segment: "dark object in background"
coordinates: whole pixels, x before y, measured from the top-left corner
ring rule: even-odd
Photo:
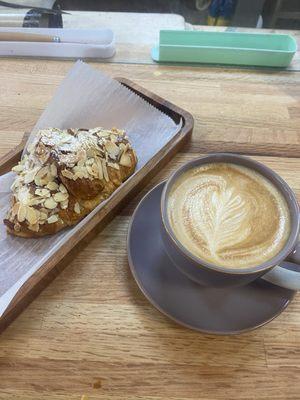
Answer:
[[[60,0],[61,7],[65,10],[94,11],[127,12],[169,13],[175,13],[183,16],[186,22],[198,25],[206,25],[207,21],[207,10],[200,12],[195,5],[197,0],[105,0],[84,0]],[[256,27],[261,14],[263,16],[263,28],[300,29],[300,0],[237,0],[235,10],[230,23],[231,26],[250,27]],[[280,9],[279,13],[273,12],[274,8]]]
[[[300,0],[266,0],[264,5],[263,12],[264,27],[268,28],[277,29],[300,29]]]
[[[210,7],[209,5],[208,25],[227,26],[230,24],[230,21],[234,13],[235,8],[236,6],[237,0],[211,0]]]
[[[235,11],[234,16],[231,23],[232,26],[249,27],[256,27],[258,22],[259,17],[262,13],[263,7],[266,0],[238,0]]]
[[[86,1],[78,0],[60,0],[61,7],[65,10],[92,11],[123,12],[154,13],[170,13],[182,15],[187,22],[194,24],[206,24],[207,11],[203,13],[198,11],[195,5],[195,0],[126,0],[84,0]]]
[[[52,0],[47,2],[47,7],[42,7],[45,3],[42,1],[37,2],[32,0],[28,0],[28,3],[24,4],[19,4],[17,1],[15,2],[0,1],[0,26],[5,27],[28,27],[37,28],[41,27],[46,28],[62,28],[63,26],[62,13],[66,13],[61,10],[59,1]],[[32,2],[38,6],[31,6]]]
[[[61,28],[63,27],[63,22],[61,13],[55,13],[53,14],[45,13],[38,9],[30,9],[26,14],[24,18],[23,27],[36,27]],[[59,6],[56,1],[52,9],[60,10],[60,6]]]

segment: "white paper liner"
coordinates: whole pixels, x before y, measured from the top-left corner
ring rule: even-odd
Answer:
[[[29,141],[38,129],[47,127],[68,128],[92,128],[98,126],[106,128],[115,127],[125,129],[138,157],[137,171],[142,167],[173,137],[180,131],[181,124],[177,125],[172,119],[149,104],[140,97],[116,81],[78,60],[71,69],[57,90],[54,96],[36,124],[30,136]],[[10,173],[0,177],[0,317],[6,309],[17,292],[24,283],[62,244],[66,242],[75,230],[93,216],[106,202],[102,203],[75,227],[62,231],[55,235],[34,239],[18,238],[7,234],[3,221],[9,206],[10,188],[14,178],[14,174]]]

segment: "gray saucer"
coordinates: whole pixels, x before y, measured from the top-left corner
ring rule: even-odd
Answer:
[[[158,185],[153,189],[142,199],[135,212],[129,229],[127,246],[129,262],[132,273],[139,287],[149,301],[160,311],[181,325],[206,333],[221,334],[235,334],[245,332],[259,327],[269,322],[281,313],[287,306],[295,294],[294,291],[278,287],[260,279],[248,285],[232,289],[218,289],[205,287],[193,282],[180,272],[172,263],[164,251],[160,235],[160,200],[164,182]],[[287,262],[285,266],[289,267]]]

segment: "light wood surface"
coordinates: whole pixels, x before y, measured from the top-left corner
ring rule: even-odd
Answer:
[[[113,76],[124,76],[191,112],[195,119],[194,135],[191,141],[114,220],[102,233],[98,235],[23,313],[0,335],[0,400],[80,400],[83,394],[89,395],[89,399],[110,400],[299,400],[300,384],[300,295],[296,297],[286,311],[268,325],[253,332],[233,337],[222,337],[203,335],[183,328],[170,321],[150,305],[140,292],[129,271],[126,255],[126,233],[132,211],[143,194],[182,163],[208,151],[237,151],[250,154],[275,170],[293,187],[300,201],[300,91],[299,86],[300,74],[296,72],[275,72],[199,67],[173,67],[149,65],[107,64],[92,64]],[[70,66],[71,62],[20,60],[2,60],[0,64],[0,149],[2,155],[19,142],[24,131],[29,131]]]

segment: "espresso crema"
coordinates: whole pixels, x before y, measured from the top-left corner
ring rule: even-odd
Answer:
[[[283,196],[271,182],[263,176],[255,171],[245,167],[229,163],[212,163],[191,169],[181,175],[174,183],[169,193],[167,201],[167,211],[170,225],[178,241],[190,252],[201,259],[218,266],[232,268],[245,268],[259,265],[277,255],[284,246],[290,234],[290,215],[287,203]]]

